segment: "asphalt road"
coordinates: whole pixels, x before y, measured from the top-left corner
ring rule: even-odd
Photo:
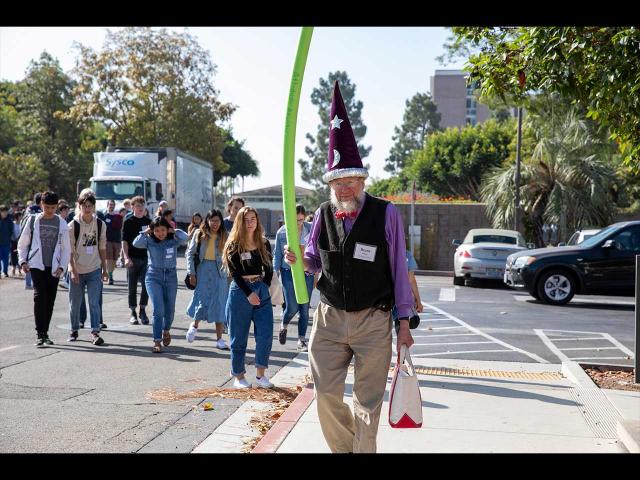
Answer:
[[[104,319],[109,328],[102,333],[107,344],[98,348],[89,343],[90,331],[85,329],[76,343],[65,342],[69,331],[68,295],[65,289],[59,288],[50,334],[56,346],[40,349],[33,347],[35,339],[32,292],[24,289],[24,280],[0,279],[0,452],[190,452],[239,407],[241,400],[200,398],[174,402],[150,401],[145,395],[155,389],[170,388],[182,391],[229,385],[229,352],[215,349],[215,329],[205,326],[191,345],[183,338],[190,321],[184,313],[192,294],[183,286],[179,287],[172,343],[161,355],[151,353],[151,326],[129,326],[125,272],[117,268],[115,286],[105,286]],[[413,332],[416,343],[412,355],[439,358],[559,363],[568,358],[594,363],[632,364],[631,353],[634,347],[634,314],[632,297],[578,297],[564,308],[544,305],[525,295],[495,284],[485,284],[478,287],[453,287],[451,278],[418,276],[418,281],[425,308],[420,327]],[[283,347],[276,341],[280,310],[277,306],[271,366],[267,372],[271,377],[296,355],[295,322],[290,326],[290,340]],[[252,335],[247,358],[248,378],[254,378]],[[214,403],[214,410],[206,413],[193,407],[207,401]],[[178,277],[184,277],[184,262],[180,259]],[[318,302],[318,294],[314,291],[312,306]]]

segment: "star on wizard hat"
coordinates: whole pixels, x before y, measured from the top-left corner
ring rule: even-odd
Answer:
[[[353,131],[349,121],[344,103],[337,80],[334,85],[334,90],[330,114],[329,148],[327,170],[322,179],[327,183],[338,178],[351,177],[357,177],[368,178],[368,171],[363,166]]]

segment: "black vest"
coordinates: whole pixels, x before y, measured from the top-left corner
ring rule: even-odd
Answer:
[[[322,263],[322,273],[317,285],[323,302],[349,312],[357,311],[372,307],[390,311],[394,303],[393,284],[385,234],[385,220],[387,201],[366,194],[364,205],[349,234],[345,236],[343,221],[335,218],[335,209],[329,201],[321,204],[321,229],[317,244]],[[377,247],[374,262],[355,258],[356,243]]]

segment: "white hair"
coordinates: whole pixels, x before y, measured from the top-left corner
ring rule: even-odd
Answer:
[[[330,200],[332,205],[338,210],[349,212],[353,212],[358,210],[362,205],[364,201],[365,195],[364,190],[356,197],[352,200],[346,201],[340,201],[337,197],[334,189],[330,189]]]

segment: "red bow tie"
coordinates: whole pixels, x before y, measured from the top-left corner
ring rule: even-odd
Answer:
[[[355,219],[357,216],[357,211],[347,212],[339,210],[335,212],[335,216],[336,218],[341,220],[346,218],[350,218]]]

